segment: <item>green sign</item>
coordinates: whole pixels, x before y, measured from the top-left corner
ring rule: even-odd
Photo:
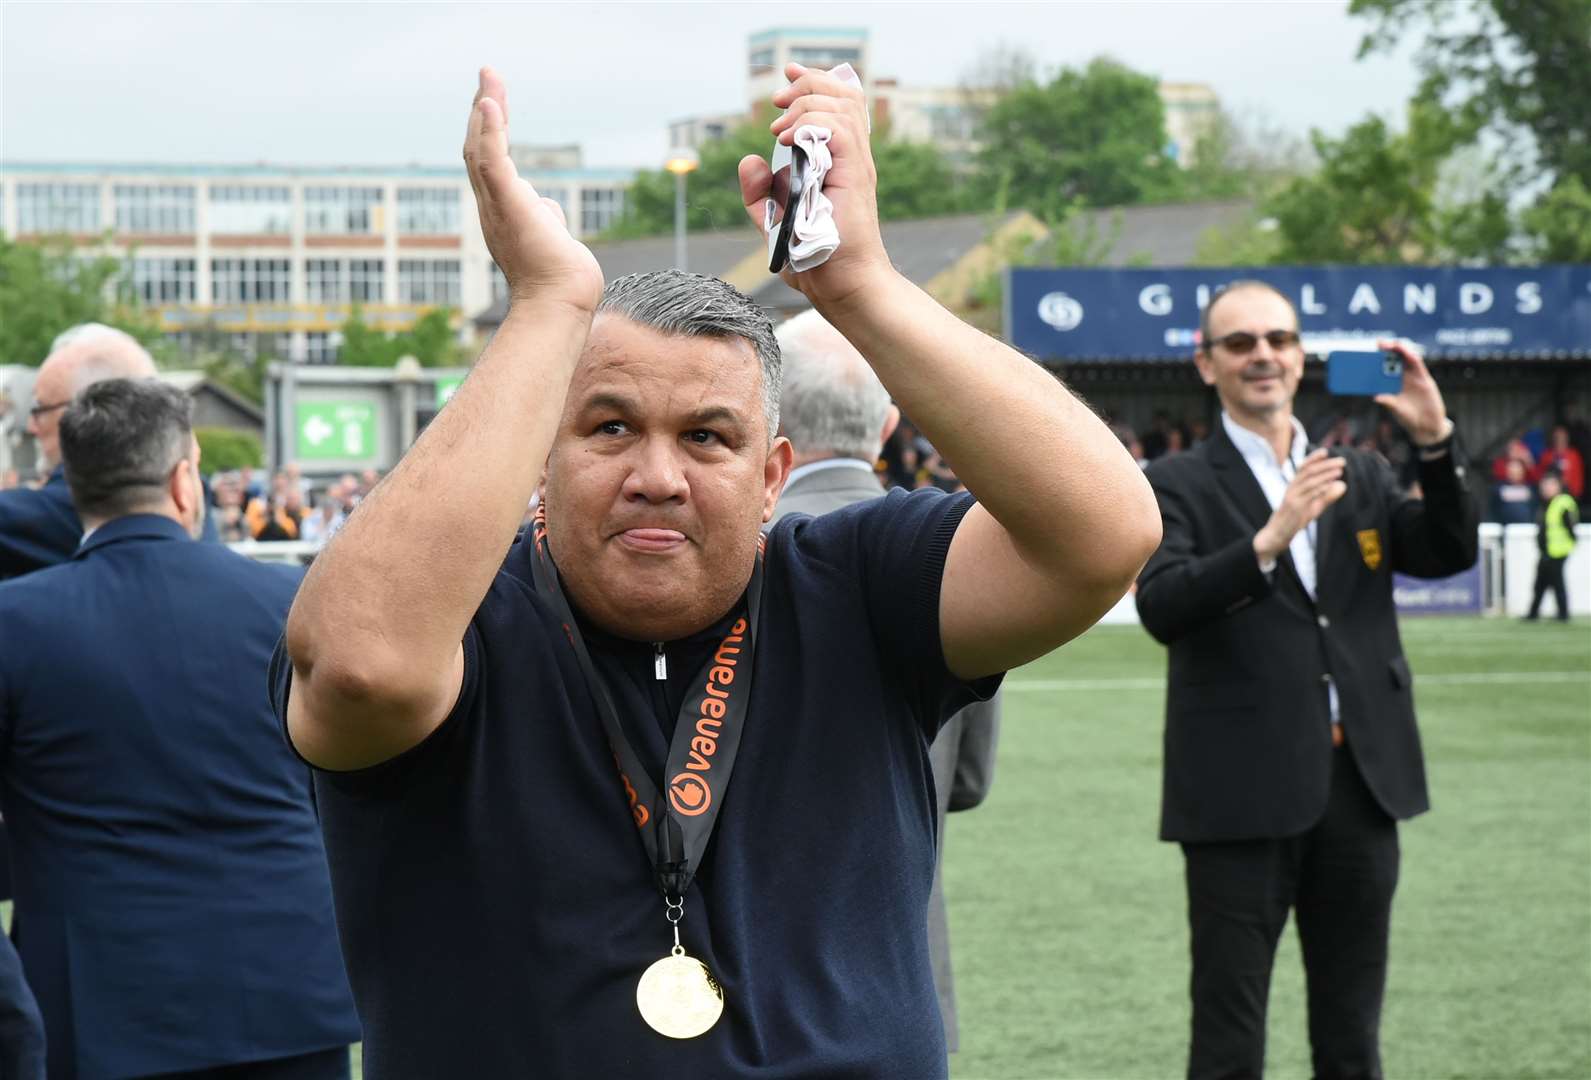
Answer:
[[[448,401],[463,381],[463,376],[458,377],[440,378],[435,381],[435,405],[438,410]]]
[[[351,460],[374,460],[377,453],[375,423],[375,406],[367,402],[299,402],[297,406],[297,456],[300,461]]]

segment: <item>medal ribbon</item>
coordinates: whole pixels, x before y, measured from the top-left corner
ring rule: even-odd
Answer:
[[[760,615],[764,539],[759,535],[758,551],[747,594],[747,605],[694,680],[699,689],[688,694],[681,708],[665,764],[665,792],[659,792],[623,730],[608,685],[594,667],[547,548],[545,511],[539,507],[532,525],[534,586],[558,617],[573,648],[600,717],[634,821],[666,902],[672,906],[680,904],[698,869],[721,808],[744,729],[751,684],[755,637]]]

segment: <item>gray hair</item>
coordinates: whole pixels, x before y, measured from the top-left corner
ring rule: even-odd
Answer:
[[[75,358],[70,368],[71,378],[70,394],[74,396],[95,383],[114,378],[151,378],[157,374],[156,363],[142,344],[122,330],[99,323],[87,323],[72,327],[57,336],[51,346],[50,357],[54,357],[67,348],[72,348]]]
[[[596,312],[617,314],[661,333],[693,337],[740,338],[752,345],[760,365],[763,403],[770,443],[779,427],[782,376],[780,348],[767,313],[736,288],[717,278],[671,269],[622,276],[607,284]]]
[[[873,462],[881,451],[881,437],[892,399],[861,353],[816,311],[807,311],[780,325],[777,335],[786,364],[784,395],[784,431],[799,455],[830,454]]]
[[[54,353],[68,345],[96,338],[104,338],[137,345],[136,339],[120,329],[96,322],[90,322],[73,326],[57,335],[52,342],[49,352]]]
[[[114,378],[98,382],[81,392],[61,416],[60,441],[65,477],[81,518],[104,520],[132,513],[159,503],[172,469],[190,454],[192,445],[191,398],[180,390],[155,380]]]

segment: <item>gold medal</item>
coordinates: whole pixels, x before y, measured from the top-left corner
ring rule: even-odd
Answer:
[[[662,1035],[677,1039],[695,1038],[712,1028],[722,1014],[724,1005],[722,988],[703,962],[686,954],[682,946],[676,945],[669,955],[653,963],[643,974],[637,986],[636,998],[639,1011],[647,1024]]]

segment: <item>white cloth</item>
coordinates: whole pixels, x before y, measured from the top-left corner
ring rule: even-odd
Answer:
[[[797,203],[788,252],[788,261],[792,272],[802,272],[822,265],[840,245],[841,239],[834,221],[832,202],[822,193],[823,182],[833,162],[827,145],[832,135],[831,130],[818,125],[802,124],[795,131],[794,144],[807,154],[807,168],[805,185]],[[862,84],[851,65],[846,62],[828,72],[849,85],[860,88]]]
[[[1278,462],[1268,441],[1260,435],[1240,426],[1223,410],[1221,420],[1225,431],[1253,473],[1273,511],[1279,506],[1287,488],[1308,454],[1307,434],[1296,417],[1292,417],[1293,435],[1287,458]],[[1313,521],[1294,535],[1289,544],[1289,552],[1300,582],[1312,600],[1317,600],[1317,569],[1316,550],[1317,522]],[[1328,678],[1328,696],[1332,724],[1340,723],[1339,697],[1334,681]],[[1275,567],[1262,564],[1260,568],[1269,574]]]

